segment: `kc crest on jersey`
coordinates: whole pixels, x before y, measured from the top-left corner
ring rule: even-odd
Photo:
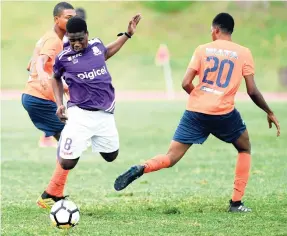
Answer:
[[[72,56],[70,56],[66,59],[68,59],[68,61],[72,61],[73,63],[74,64],[78,62],[78,59],[75,58],[83,56],[82,55],[82,53],[79,53]]]
[[[95,56],[101,55],[102,53],[97,46],[93,46],[92,49]]]

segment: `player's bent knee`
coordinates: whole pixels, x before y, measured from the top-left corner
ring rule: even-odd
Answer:
[[[102,153],[102,152],[100,153],[103,158],[108,162],[112,162],[117,158],[119,151],[118,149],[117,151],[109,153]]]
[[[251,154],[251,145],[249,139],[248,139],[246,140],[245,141],[245,142],[238,146],[237,145],[237,149],[238,153],[246,153]]]
[[[246,129],[245,132],[243,132],[241,136],[234,142],[233,143],[234,147],[237,149],[238,153],[249,153],[250,155],[251,151],[251,144],[249,138],[248,132]]]
[[[58,158],[59,162],[61,166],[64,170],[70,170],[74,168],[76,166],[79,159],[80,158],[74,159],[66,159]]]

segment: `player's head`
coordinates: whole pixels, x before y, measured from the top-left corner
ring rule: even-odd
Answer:
[[[66,25],[68,20],[72,17],[76,15],[76,13],[72,5],[66,2],[60,2],[55,6],[53,11],[54,21],[57,26],[62,30],[66,31]]]
[[[70,45],[74,51],[80,51],[87,47],[88,43],[88,33],[86,21],[82,19],[82,18],[78,16],[74,16],[68,20],[66,28],[67,30],[67,36],[69,40]]]
[[[86,17],[86,11],[82,8],[76,8],[76,15],[80,17],[85,20],[86,20],[87,15]]]
[[[213,19],[211,29],[212,33],[212,37],[213,41],[217,40],[218,39],[223,35],[230,35],[233,33],[234,25],[234,20],[232,16],[230,14],[226,13],[220,13]]]

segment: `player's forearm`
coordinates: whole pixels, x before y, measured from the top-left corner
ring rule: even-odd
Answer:
[[[56,103],[58,107],[62,105],[63,105],[63,92],[64,94],[63,84],[61,79],[55,79],[55,77],[52,81],[52,85],[54,94],[56,101]]]
[[[188,93],[186,94],[190,94],[194,88],[195,87],[191,84],[187,85],[181,87]]]
[[[106,46],[107,50],[106,56],[106,60],[108,59],[118,52],[128,39],[128,37],[124,35],[121,36],[115,41],[111,43]]]
[[[194,88],[194,85],[192,83],[197,73],[197,71],[193,69],[189,68],[188,68],[184,76],[184,78],[182,82],[182,88],[189,94],[191,93]]]
[[[193,86],[192,82],[189,81],[191,80],[187,78],[187,77],[185,77],[182,83],[182,88],[189,94],[191,93],[194,88],[194,84]]]
[[[257,90],[256,92],[249,94],[249,95],[252,100],[257,106],[263,110],[268,114],[271,114],[272,112],[272,111],[269,107],[265,100],[260,91]]]

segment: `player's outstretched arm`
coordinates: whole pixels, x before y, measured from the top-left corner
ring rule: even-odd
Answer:
[[[124,34],[121,36],[115,41],[111,43],[106,46],[107,50],[105,57],[106,60],[113,56],[115,54],[116,54],[129,38],[129,37]],[[135,33],[137,25],[141,19],[141,14],[137,14],[131,19],[128,26],[127,33],[130,37],[131,36]]]
[[[189,68],[186,71],[182,84],[182,88],[189,94],[191,93],[194,88],[194,84],[193,86],[192,82],[194,79],[197,73],[197,71],[193,69]]]
[[[280,134],[280,126],[278,121],[272,110],[269,107],[261,93],[258,89],[255,82],[254,77],[253,75],[246,75],[245,77],[244,75],[247,91],[248,94],[252,100],[256,105],[267,113],[267,120],[269,124],[269,128],[272,128],[272,123],[274,123],[277,129],[277,136],[281,135]]]

